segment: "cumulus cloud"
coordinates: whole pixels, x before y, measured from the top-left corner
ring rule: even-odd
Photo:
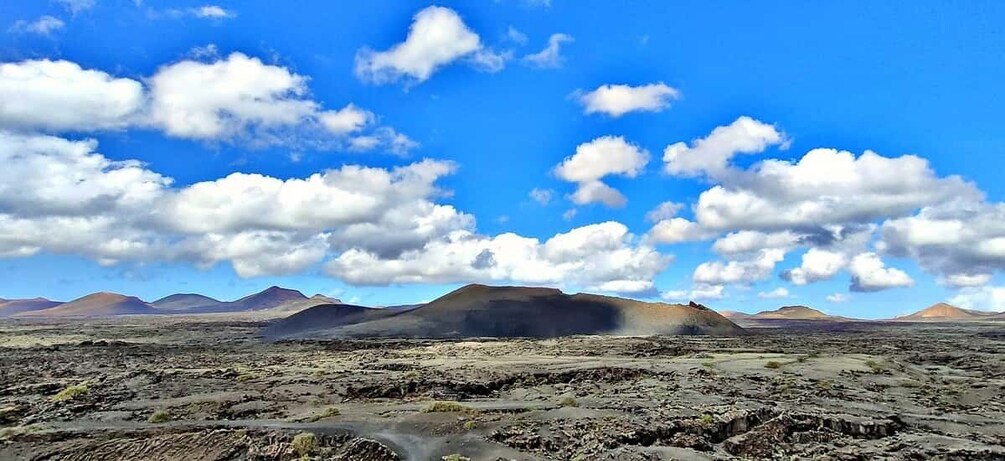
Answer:
[[[826,296],[825,300],[830,303],[843,303],[848,302],[850,298],[847,294],[841,293],[835,293],[830,295]]]
[[[695,223],[684,218],[674,217],[674,218],[659,220],[650,230],[648,234],[649,239],[654,243],[667,244],[673,244],[686,242],[707,240],[715,235]]]
[[[556,33],[551,35],[545,48],[538,52],[524,56],[523,61],[529,65],[540,68],[557,68],[562,66],[564,59],[561,55],[561,47],[562,43],[570,43],[575,40],[569,35],[560,33]]]
[[[719,261],[705,262],[696,267],[692,275],[693,282],[710,285],[741,284],[748,284],[769,279],[771,276],[776,264],[784,259],[785,251],[781,249],[763,249],[753,256],[739,260],[735,260],[724,262]]]
[[[376,115],[351,103],[339,110],[325,110],[320,103],[308,97],[307,78],[296,74],[284,67],[266,64],[256,58],[236,52],[223,59],[216,56],[215,46],[208,47],[210,62],[188,59],[164,66],[148,79],[149,90],[138,80],[115,77],[99,70],[85,69],[75,63],[66,61],[36,60],[0,64],[0,129],[22,132],[66,133],[137,128],[158,128],[171,136],[209,142],[240,142],[251,146],[282,145],[334,149],[369,150],[379,148],[401,155],[418,146],[413,140],[389,127],[378,125]]]
[[[715,178],[726,172],[729,161],[738,154],[750,154],[763,152],[768,146],[784,144],[785,136],[772,125],[766,124],[746,116],[742,116],[729,125],[717,127],[706,137],[692,141],[690,148],[685,142],[679,142],[666,147],[663,158],[666,172],[673,175],[686,176],[706,175]]]
[[[892,268],[887,268],[881,258],[876,253],[863,253],[853,257],[849,265],[849,272],[852,276],[851,291],[864,292],[870,292],[883,290],[891,288],[913,286],[914,282],[909,275],[900,269]]]
[[[648,152],[633,144],[628,143],[623,137],[604,136],[577,146],[575,154],[566,158],[554,170],[556,176],[564,180],[578,184],[578,188],[571,198],[576,204],[602,203],[611,207],[623,207],[627,200],[620,192],[603,183],[601,179],[609,175],[616,175],[633,178],[640,173],[648,162]]]
[[[53,32],[61,29],[66,25],[61,19],[48,15],[44,15],[33,21],[18,20],[11,26],[10,31],[16,33],[30,33],[47,36]]]
[[[796,285],[804,285],[819,281],[831,279],[841,270],[845,268],[848,263],[846,255],[840,252],[829,251],[817,248],[810,248],[802,257],[802,262],[799,267],[783,272],[782,277]]]
[[[893,256],[914,258],[924,269],[942,276],[942,281],[952,286],[960,287],[982,285],[988,281],[992,273],[1005,269],[1005,204],[970,200],[965,202],[954,201],[938,206],[925,207],[915,215],[886,221],[882,227],[882,247]]]
[[[674,217],[685,207],[682,203],[667,201],[662,203],[646,214],[646,220],[655,223],[660,221],[672,219]]]
[[[356,56],[355,72],[360,79],[377,84],[395,83],[404,80],[414,83],[420,83],[431,77],[438,69],[462,58],[470,58],[477,68],[493,72],[503,69],[509,55],[495,52],[484,47],[478,34],[471,30],[454,10],[437,6],[430,6],[418,12],[414,17],[405,41],[397,44],[385,51],[375,51],[368,48],[361,49]]]
[[[772,290],[758,293],[758,298],[763,299],[779,299],[791,297],[789,291],[784,287],[778,287]]]
[[[724,298],[724,285],[718,285],[696,284],[689,290],[676,290],[666,291],[661,293],[661,298],[667,301],[684,303],[693,300],[714,300]]]
[[[56,131],[74,132],[123,128],[137,121],[137,117],[145,103],[144,91],[141,82],[126,78],[117,78],[98,70],[85,70],[75,63],[66,61],[31,60],[21,62],[0,64],[0,114],[0,129]]]
[[[513,281],[521,283],[553,285],[572,284],[603,291],[641,292],[653,289],[652,278],[669,263],[669,259],[650,247],[636,243],[625,225],[614,222],[606,222],[577,228],[556,235],[543,242],[537,239],[507,233],[492,237],[477,234],[469,230],[457,230],[440,239],[431,240],[421,248],[404,252],[394,257],[382,257],[374,252],[357,249],[346,251],[328,263],[327,270],[331,275],[355,284],[380,285],[393,283],[448,282],[460,280]]]
[[[788,231],[769,233],[754,231],[748,231],[744,230],[730,233],[714,242],[712,248],[718,253],[722,255],[735,255],[754,252],[767,248],[777,248],[788,249],[796,245],[800,239],[798,235]]]
[[[348,165],[300,178],[281,179],[257,174],[234,173],[222,178],[180,186],[136,160],[113,161],[99,153],[94,140],[73,141],[51,136],[0,133],[0,219],[0,257],[27,257],[42,252],[81,255],[107,265],[125,261],[185,261],[204,268],[226,261],[240,277],[297,273],[324,262],[329,273],[353,284],[460,282],[473,280],[504,281],[576,286],[605,291],[636,292],[652,290],[652,280],[671,260],[637,239],[622,223],[608,222],[576,228],[543,241],[510,233],[492,236],[477,234],[474,217],[435,200],[445,195],[436,182],[456,171],[456,164],[429,159],[394,168],[376,168]]]
[[[601,86],[590,92],[578,94],[578,100],[584,107],[584,113],[588,114],[597,113],[604,113],[612,117],[619,117],[632,111],[659,112],[669,107],[671,101],[677,98],[679,94],[677,90],[661,83],[633,86],[621,84],[613,85],[609,84]]]
[[[948,301],[952,304],[967,309],[986,311],[1005,312],[1005,286],[988,286],[964,288],[955,296]]]

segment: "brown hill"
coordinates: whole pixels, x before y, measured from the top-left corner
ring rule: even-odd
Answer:
[[[34,298],[30,299],[22,299],[0,300],[0,317],[6,317],[21,313],[42,310],[57,306],[63,303],[41,298]]]
[[[814,309],[804,306],[784,306],[778,309],[771,311],[762,311],[752,316],[753,318],[760,319],[804,320],[828,320],[836,318]]]
[[[273,286],[258,293],[253,294],[232,302],[226,303],[226,311],[251,311],[275,308],[288,302],[307,299],[308,298],[299,291]]]
[[[719,311],[719,314],[728,319],[733,320],[741,320],[750,318],[753,314],[748,314],[741,312],[735,311],[725,310],[723,311]]]
[[[101,292],[85,296],[58,306],[36,311],[26,312],[16,315],[18,317],[92,317],[122,315],[154,314],[158,311],[150,305],[135,297],[113,293]]]
[[[286,335],[301,337],[358,337],[362,336],[439,338],[444,337],[551,337],[581,334],[619,334],[623,335],[692,334],[732,335],[743,333],[742,329],[717,313],[697,304],[681,305],[642,302],[628,299],[588,294],[567,295],[556,289],[521,287],[495,287],[480,285],[468,285],[417,308],[378,319],[342,324],[330,328],[303,333],[293,332]]]
[[[165,311],[165,313],[192,311],[216,307],[224,303],[213,298],[199,294],[187,293],[171,294],[154,302],[150,303],[159,310]]]
[[[965,309],[961,308],[945,303],[938,303],[915,313],[903,316],[897,317],[893,320],[904,321],[962,321],[985,320],[994,320],[995,314],[984,312]]]

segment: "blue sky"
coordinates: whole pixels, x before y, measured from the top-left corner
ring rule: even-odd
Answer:
[[[494,2],[315,2],[277,10],[272,2],[6,1],[0,8],[0,150],[9,168],[0,195],[0,297],[71,298],[102,289],[153,299],[183,290],[229,299],[275,284],[375,305],[424,301],[467,281],[545,285],[674,301],[696,299],[719,309],[753,311],[785,304],[805,304],[848,316],[887,317],[946,300],[977,309],[1005,310],[1002,160],[1005,112],[1005,7],[1000,2],[822,3],[762,2],[645,2],[631,3],[498,0]],[[646,218],[665,201],[664,214]],[[346,175],[357,164],[366,174]]]

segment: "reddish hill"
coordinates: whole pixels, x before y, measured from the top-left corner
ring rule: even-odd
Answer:
[[[273,286],[258,293],[253,294],[232,302],[226,303],[225,311],[251,311],[269,309],[277,307],[286,303],[309,299],[299,291]]]
[[[752,317],[759,319],[773,319],[796,320],[828,320],[836,318],[814,309],[804,306],[784,306],[776,310],[770,311],[763,311],[756,314]]]
[[[992,320],[997,316],[993,313],[988,313],[960,308],[946,303],[938,303],[922,310],[906,316],[897,317],[893,320],[904,321],[961,321],[984,320]]]
[[[160,310],[166,311],[165,313],[192,311],[215,307],[224,303],[213,298],[202,295],[189,293],[181,293],[167,296],[151,303],[155,307]]]
[[[42,310],[57,306],[63,303],[40,298],[24,299],[0,300],[0,317],[6,317],[21,313]]]
[[[93,317],[123,315],[150,314],[157,314],[157,310],[150,305],[135,297],[113,293],[101,292],[85,296],[58,306],[36,311],[26,312],[16,315],[18,317]]]

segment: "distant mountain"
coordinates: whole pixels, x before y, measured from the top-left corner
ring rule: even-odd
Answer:
[[[135,297],[113,293],[101,292],[85,296],[69,302],[50,308],[17,314],[16,317],[90,317],[143,314],[154,314],[158,311],[152,306]]]
[[[0,317],[6,317],[25,312],[37,311],[57,306],[63,303],[40,298],[22,299],[0,300]]]
[[[213,308],[223,304],[222,302],[213,298],[199,294],[185,293],[180,293],[167,296],[151,303],[156,308],[163,311],[193,311],[202,309]]]
[[[287,313],[287,315],[297,313],[316,306],[325,305],[342,305],[342,301],[336,298],[332,298],[319,294],[315,294],[309,298],[288,300],[277,306],[264,310],[273,311],[279,313]]]
[[[827,321],[843,321],[854,320],[845,317],[833,316],[806,306],[794,305],[792,306],[784,306],[778,309],[767,311],[762,311],[755,314],[748,314],[732,311],[726,311],[720,312],[723,316],[732,320],[740,322],[767,321],[782,321],[786,320],[797,321],[810,321],[814,320]]]
[[[273,286],[258,293],[253,294],[232,302],[226,303],[226,311],[230,312],[241,311],[253,311],[274,308],[289,302],[309,299],[299,291]]]
[[[897,317],[893,320],[902,321],[963,321],[986,320],[997,320],[1000,316],[994,313],[984,312],[965,309],[945,303],[938,303],[924,309],[909,315]]]
[[[338,313],[330,308],[325,310],[333,314],[332,327],[319,330],[313,322],[309,331],[287,331],[285,336],[302,337],[405,337],[428,338],[457,337],[551,337],[582,334],[654,335],[659,334],[699,334],[732,335],[744,333],[741,328],[712,310],[698,304],[682,305],[644,302],[621,298],[588,294],[567,295],[556,289],[524,287],[496,287],[481,285],[468,285],[417,308],[371,319],[365,316],[377,314],[364,311]],[[298,314],[304,318],[310,313],[324,311],[319,307]]]

